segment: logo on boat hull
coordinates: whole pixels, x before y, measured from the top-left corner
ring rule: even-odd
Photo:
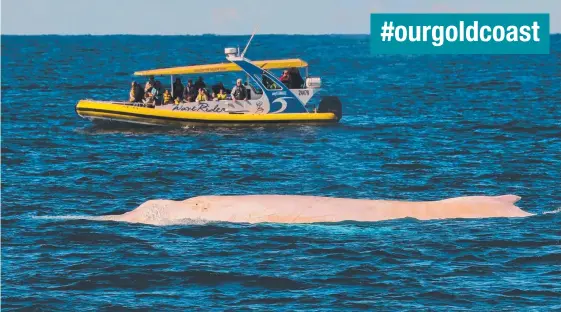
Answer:
[[[272,113],[280,113],[287,109],[288,104],[286,100],[287,99],[292,99],[292,97],[281,97],[276,99],[270,104],[277,103],[281,104],[281,108],[275,111],[269,112]]]
[[[196,112],[217,113],[225,112],[227,110],[223,107],[219,107],[219,105],[217,104],[211,107],[208,103],[201,103],[194,106],[189,106],[177,105],[172,108],[173,111],[183,111]]]

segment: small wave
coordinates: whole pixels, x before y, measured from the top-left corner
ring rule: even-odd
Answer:
[[[261,183],[282,181],[283,179],[276,176],[266,177],[254,174],[252,175],[246,176],[241,178],[234,182],[237,184],[253,184],[261,182]]]
[[[217,226],[214,224],[210,224],[210,222],[204,222],[201,220],[190,220],[190,225],[206,225],[203,230],[199,227],[188,227],[190,228],[181,227],[169,231],[168,233],[177,236],[183,236],[197,238],[201,238],[205,237],[225,235],[238,233],[240,229],[226,226]]]
[[[60,216],[33,216],[32,219],[45,220],[64,221],[75,220],[98,221],[120,221],[114,215],[100,216],[76,215],[62,215]],[[204,225],[217,223],[219,222],[201,219],[194,219],[187,218],[183,219],[177,219],[171,220],[167,219],[163,219],[157,224],[161,226],[182,225]]]
[[[407,170],[428,170],[433,169],[433,167],[429,165],[418,163],[388,163],[382,165],[382,168],[385,169]]]
[[[380,269],[373,265],[366,263],[367,264],[363,264],[356,266],[352,266],[345,269],[344,270],[337,273],[338,276],[347,277],[361,276],[362,275],[367,276],[380,273]]]
[[[534,256],[522,257],[517,258],[512,260],[507,263],[512,264],[517,264],[515,265],[523,264],[534,265],[553,264],[557,264],[561,262],[561,253],[550,253],[550,254]]]
[[[544,212],[543,214],[557,214],[561,212],[561,207],[560,207],[556,209],[551,211]]]
[[[504,295],[509,296],[514,296],[518,297],[527,296],[535,296],[554,297],[559,297],[560,293],[555,291],[545,290],[520,289],[516,288],[518,289],[514,289],[503,292]]]
[[[61,216],[35,216],[31,217],[34,219],[45,220],[58,220],[56,221],[63,220],[90,220],[94,221],[101,220],[99,216],[76,215],[63,215]]]

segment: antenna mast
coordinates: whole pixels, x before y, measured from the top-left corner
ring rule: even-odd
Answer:
[[[242,59],[243,58],[253,38],[257,30],[257,29],[256,27],[252,34],[246,46],[241,54]]]

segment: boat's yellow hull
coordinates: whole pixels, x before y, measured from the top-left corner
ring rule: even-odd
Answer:
[[[93,120],[108,120],[140,124],[169,126],[197,124],[251,124],[274,123],[315,123],[338,122],[337,116],[333,113],[293,113],[271,114],[239,114],[195,112],[176,111],[135,106],[101,101],[85,100],[80,100],[76,106],[76,112],[81,117]]]

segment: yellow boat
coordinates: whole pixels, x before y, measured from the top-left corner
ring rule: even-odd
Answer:
[[[329,123],[338,122],[342,116],[342,104],[336,96],[323,96],[318,105],[311,105],[309,101],[321,88],[321,78],[308,77],[308,64],[300,59],[252,61],[244,57],[245,49],[241,56],[236,48],[225,48],[227,63],[211,64],[155,69],[135,72],[135,76],[171,76],[172,83],[176,75],[228,72],[242,71],[246,73],[248,82],[240,88],[240,92],[236,93],[224,100],[187,101],[171,104],[147,103],[101,101],[88,99],[79,101],[76,106],[76,111],[79,116],[92,120],[106,120],[147,125],[174,126],[182,126],[194,124],[252,124],[275,123]],[[306,68],[306,79],[298,78],[305,83],[291,89],[268,70],[281,68]],[[239,93],[246,96],[238,98]]]

